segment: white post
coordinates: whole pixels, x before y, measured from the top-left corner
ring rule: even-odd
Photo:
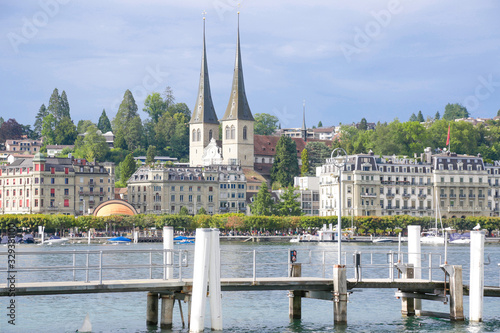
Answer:
[[[485,236],[482,231],[471,231],[470,256],[470,279],[469,302],[469,320],[472,322],[481,322],[482,320],[483,305],[484,285],[484,246]]]
[[[164,264],[166,265],[166,275],[165,275],[167,279],[173,279],[173,266],[172,268],[173,260],[173,254],[172,250],[174,249],[173,234],[173,227],[171,226],[164,226],[163,229],[163,249],[166,250],[170,250],[164,255],[165,260]]]
[[[342,184],[341,180],[342,174],[342,170],[343,164],[337,166],[338,170],[338,188],[339,192],[338,197],[338,227],[337,225],[338,231],[338,265],[342,265],[341,258],[341,242],[342,230],[341,224],[342,196]]]
[[[196,232],[194,260],[193,277],[193,283],[191,303],[190,332],[204,332],[204,320],[206,305],[207,284],[209,267],[210,236],[211,230],[207,228],[198,228]]]
[[[38,231],[40,236],[41,234],[41,243],[43,244],[45,240],[44,229],[46,228],[43,226],[38,226]]]
[[[136,245],[138,242],[138,231],[136,231],[134,230],[133,234],[134,238],[133,240]]]
[[[222,322],[221,284],[220,283],[220,253],[219,230],[215,228],[211,230],[210,252],[209,283],[210,308],[211,318],[211,329],[220,331],[223,329]]]
[[[89,227],[87,234],[88,232],[88,243],[90,246],[91,242],[90,230],[91,230]]]
[[[421,242],[420,244],[421,227],[417,226],[410,225],[408,228],[408,263],[413,264],[414,270],[414,279],[421,279]],[[417,314],[421,309],[421,299],[415,299],[414,307]]]

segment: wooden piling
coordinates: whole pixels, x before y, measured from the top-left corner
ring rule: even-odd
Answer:
[[[157,325],[158,323],[158,293],[154,293],[150,292],[147,295],[147,299],[146,320],[146,325]]]
[[[163,329],[170,329],[172,328],[173,320],[173,310],[175,299],[174,300],[174,295],[161,295],[161,301],[162,299],[161,306],[160,327]]]
[[[401,312],[403,316],[414,316],[415,314],[415,299],[413,298],[402,297],[402,308]],[[408,264],[405,270],[402,275],[403,279],[413,279],[414,277],[414,268],[412,264]]]
[[[464,321],[463,302],[463,291],[462,270],[462,266],[458,265],[452,265],[452,271],[450,275],[450,320],[459,321]]]
[[[289,291],[289,316],[290,320],[301,319],[301,304],[302,292],[297,290],[295,291]],[[301,277],[301,263],[291,263],[291,277]]]
[[[339,325],[337,324],[343,325],[347,324],[347,287],[346,270],[345,266],[341,265],[335,265],[333,269],[334,298],[334,324]]]

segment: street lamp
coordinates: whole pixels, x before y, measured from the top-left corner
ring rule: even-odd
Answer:
[[[346,151],[342,148],[337,148],[332,151],[330,160],[329,162],[333,164],[337,168],[338,172],[338,187],[339,191],[338,200],[338,223],[337,227],[338,241],[338,265],[341,265],[341,218],[342,212],[342,194],[341,196],[342,190],[341,183],[342,169],[347,162],[347,155]]]

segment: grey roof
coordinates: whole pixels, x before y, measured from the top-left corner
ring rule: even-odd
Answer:
[[[203,22],[203,51],[199,85],[198,95],[197,99],[190,122],[191,124],[198,123],[207,123],[218,124],[218,119],[213,105],[210,88],[208,69],[207,58],[206,54],[205,31],[205,19]]]
[[[238,22],[237,45],[236,58],[234,71],[231,93],[226,111],[222,120],[248,120],[253,121],[254,119],[250,110],[246,96],[244,85],[243,72],[242,66],[240,46],[239,27],[239,15],[238,18]]]

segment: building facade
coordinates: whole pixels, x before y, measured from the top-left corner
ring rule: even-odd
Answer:
[[[365,216],[407,215],[416,216],[440,216],[444,218],[463,218],[469,216],[499,216],[500,200],[499,175],[500,165],[486,165],[480,156],[458,155],[454,153],[449,153],[432,155],[428,147],[421,158],[376,157],[373,153],[348,156],[347,162],[342,171],[342,215]],[[338,170],[330,160],[320,168],[319,178],[320,182],[320,216],[338,215]]]
[[[6,140],[5,144],[5,148],[6,152],[12,153],[29,154],[35,154],[39,152],[42,145],[42,140],[20,139],[16,140]]]
[[[19,159],[8,165],[0,167],[0,213],[5,214],[53,214],[80,215],[91,210],[100,202],[113,198],[114,188],[114,167],[113,163],[96,164],[87,162],[83,159],[61,158],[48,158],[38,152],[33,158]]]
[[[203,167],[192,167],[142,166],[131,176],[128,182],[128,200],[139,212],[149,214],[174,214],[179,213],[182,207],[186,207],[190,214],[195,214],[203,207],[208,214],[232,212],[246,212],[246,177],[239,166],[215,165]]]

